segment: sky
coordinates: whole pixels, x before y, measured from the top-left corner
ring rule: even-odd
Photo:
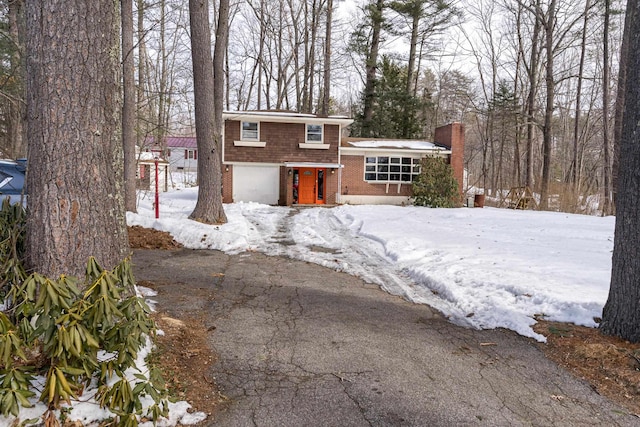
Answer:
[[[197,187],[186,188],[175,179],[177,189],[160,194],[159,219],[155,218],[152,192],[139,192],[137,214],[127,213],[127,224],[167,231],[186,248],[219,250],[231,254],[253,251],[307,261],[362,278],[366,282],[379,285],[384,291],[439,310],[454,324],[481,329],[505,328],[543,342],[547,339],[532,330],[536,317],[594,327],[594,317],[600,317],[608,295],[615,218],[560,213],[488,208],[435,209],[407,206],[370,205],[305,208],[278,207],[254,203],[225,204],[228,223],[223,225],[206,225],[188,219],[197,201]],[[109,417],[108,413],[99,409],[92,397],[96,390],[89,387],[78,402],[74,402],[69,418],[83,420],[84,424]],[[190,406],[186,401],[171,405],[169,418],[157,424],[162,427],[193,424],[204,419],[204,413],[187,413]],[[46,410],[43,404],[21,411],[20,420],[38,417]],[[138,367],[142,373],[146,371],[145,357],[152,348],[151,342],[139,355]],[[12,420],[0,416],[0,427],[11,425]],[[152,298],[153,291],[139,287],[141,294]]]

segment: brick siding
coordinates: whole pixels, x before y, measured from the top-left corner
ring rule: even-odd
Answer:
[[[266,143],[266,147],[234,147],[234,141],[240,140],[240,121],[227,120],[225,124],[225,136],[224,141],[225,147],[224,158],[225,162],[245,162],[268,163],[299,162],[332,163],[337,163],[338,158],[339,126],[324,124],[323,144],[330,144],[330,149],[315,149],[299,148],[299,143],[304,143],[306,138],[306,126],[302,123],[290,123],[260,122],[259,129],[260,134],[259,140]]]
[[[464,126],[460,123],[455,122],[447,125],[436,128],[435,133],[435,142],[449,148],[452,152],[450,159],[450,163],[454,172],[454,176],[458,183],[459,189],[461,196],[464,192],[463,184],[464,174]]]

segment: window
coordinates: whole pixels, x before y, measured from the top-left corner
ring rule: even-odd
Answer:
[[[192,159],[197,160],[197,150],[193,150],[187,149],[185,151],[185,159]]]
[[[323,137],[322,132],[323,134],[323,125],[307,124],[306,129],[306,143],[322,143]]]
[[[420,158],[400,157],[381,156],[379,157],[365,157],[365,181],[374,182],[390,182],[394,183],[408,182],[412,182],[415,176],[420,174]]]
[[[241,122],[241,140],[246,140],[259,141],[259,126],[258,122]]]

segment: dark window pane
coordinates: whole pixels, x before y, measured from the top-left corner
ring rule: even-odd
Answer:
[[[402,166],[402,172],[406,173],[410,173],[411,171],[411,166]]]
[[[376,163],[376,157],[367,157],[366,159],[366,163]]]
[[[388,174],[378,174],[377,176],[377,180],[383,181],[387,181],[388,179]]]
[[[411,158],[402,158],[402,164],[411,164]]]
[[[400,172],[400,166],[398,165],[391,165],[390,168],[390,172]]]
[[[400,163],[400,158],[391,158],[389,163],[396,164]]]
[[[378,172],[388,172],[389,168],[388,166],[384,165],[379,165],[378,168]]]
[[[413,173],[420,173],[420,165],[417,165],[413,167]]]
[[[389,162],[389,158],[387,157],[378,157],[378,163],[383,164],[388,164]]]
[[[390,181],[400,181],[400,174],[390,174]]]
[[[406,182],[410,182],[411,180],[411,175],[409,174],[402,174],[402,181]]]
[[[376,170],[376,166],[374,165],[366,165],[366,171],[369,172],[375,172]]]
[[[366,173],[365,176],[365,180],[370,181],[375,181],[376,179],[376,174],[374,173]]]

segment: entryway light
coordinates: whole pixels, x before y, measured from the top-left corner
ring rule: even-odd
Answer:
[[[225,167],[225,172],[228,172],[229,171],[229,167],[227,164]]]
[[[292,175],[292,171],[293,173],[292,169],[289,169],[288,171],[288,175]]]

